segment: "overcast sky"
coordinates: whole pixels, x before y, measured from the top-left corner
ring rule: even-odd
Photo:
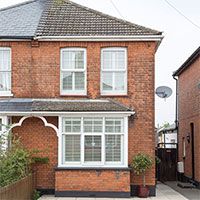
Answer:
[[[173,123],[175,118],[175,82],[172,77],[172,72],[176,70],[193,52],[200,44],[200,29],[187,20],[181,15],[167,4],[165,0],[112,0],[120,11],[120,15],[112,4],[110,0],[74,0],[74,2],[78,3],[117,17],[119,18],[123,18],[129,21],[142,25],[159,30],[164,32],[165,37],[158,50],[156,56],[156,87],[163,85],[170,86],[173,90],[173,95],[165,101],[157,97],[156,98],[156,124],[162,124],[166,121],[167,122]],[[167,0],[171,3],[187,17],[193,22],[200,27],[200,0]],[[0,8],[1,8],[25,1],[26,0],[0,0]]]

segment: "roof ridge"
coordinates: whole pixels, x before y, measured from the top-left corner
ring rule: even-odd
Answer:
[[[83,5],[82,5],[70,0],[62,0],[64,1],[75,5],[88,11],[90,11],[97,14],[102,15],[102,16],[112,18],[114,20],[116,20],[120,22],[121,23],[126,23],[127,25],[140,27],[141,28],[145,28],[147,30],[155,32],[158,34],[162,34],[162,32],[158,31],[154,29],[153,29],[143,26],[136,24],[127,20],[126,20],[119,18],[113,16],[96,10]]]
[[[0,11],[3,11],[18,7],[28,4],[38,1],[40,0],[27,0],[24,2],[20,3],[8,6],[4,8],[0,9]]]

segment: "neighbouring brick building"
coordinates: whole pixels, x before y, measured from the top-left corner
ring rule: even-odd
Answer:
[[[45,192],[55,192],[55,196],[104,196],[129,197],[131,193],[135,195],[135,190],[142,181],[140,177],[134,175],[129,168],[133,156],[140,152],[145,152],[154,157],[155,148],[154,125],[154,76],[155,54],[162,39],[162,33],[151,29],[109,16],[69,1],[35,0],[1,10],[0,11],[0,117],[2,123],[12,123],[12,133],[19,136],[23,144],[30,149],[47,150],[42,152],[40,156],[49,157],[49,164],[37,164],[37,188]],[[147,174],[146,180],[151,190],[151,195],[155,195],[155,166]]]
[[[184,63],[173,75],[174,77],[178,77],[178,86],[177,90],[178,94],[178,132],[179,154],[179,161],[183,162],[184,170],[184,174],[185,178],[193,180],[196,185],[200,188],[200,46]]]

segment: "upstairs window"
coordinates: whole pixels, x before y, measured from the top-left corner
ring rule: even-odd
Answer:
[[[11,94],[11,52],[10,48],[0,48],[0,95],[2,96],[6,96]]]
[[[125,48],[103,48],[101,54],[101,94],[104,95],[126,95],[127,93],[127,49]]]
[[[61,95],[86,95],[86,49],[80,48],[67,48],[61,50]]]

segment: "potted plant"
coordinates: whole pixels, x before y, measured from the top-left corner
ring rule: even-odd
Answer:
[[[149,192],[150,192],[148,187],[146,186],[146,182],[145,177],[147,169],[151,168],[153,164],[153,160],[148,154],[138,153],[133,159],[131,165],[135,174],[138,175],[142,175],[143,181],[143,185],[139,185],[138,190],[138,196],[143,198],[147,198],[149,196]]]

